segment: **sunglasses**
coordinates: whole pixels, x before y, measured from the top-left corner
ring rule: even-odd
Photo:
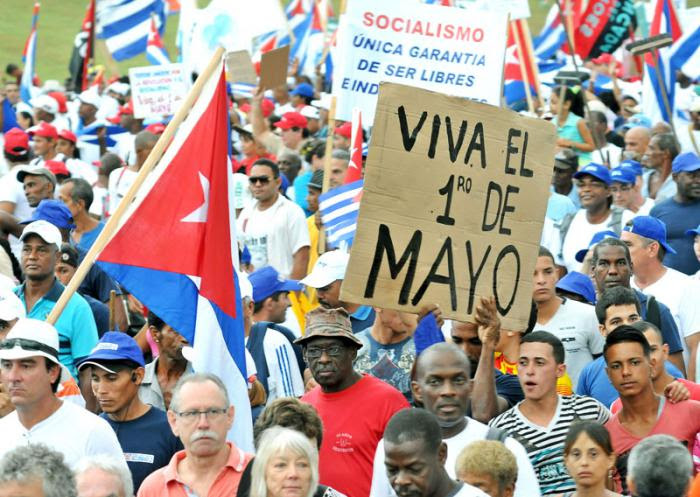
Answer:
[[[22,338],[9,338],[11,339],[6,339],[0,342],[0,349],[5,350],[14,349],[12,348],[18,347],[24,350],[31,351],[44,352],[54,357],[58,357],[58,351],[54,348],[36,341]]]
[[[260,183],[261,184],[268,184],[270,181],[270,177],[266,176],[251,176],[253,177],[249,177],[249,183],[252,184]]]

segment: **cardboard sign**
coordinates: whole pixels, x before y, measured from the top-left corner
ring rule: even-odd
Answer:
[[[282,85],[286,84],[288,68],[289,53],[290,47],[287,45],[280,48],[272,50],[263,54],[261,58],[260,77],[260,86],[264,89],[272,89]]]
[[[438,303],[446,317],[462,321],[472,320],[479,297],[494,296],[504,329],[519,330],[525,329],[531,308],[532,276],[537,257],[551,179],[555,137],[554,124],[480,103],[392,83],[381,83],[371,146],[367,162],[362,202],[348,269],[341,290],[341,300],[386,308],[414,312],[424,305]]]
[[[249,53],[246,49],[234,52],[230,52],[226,56],[227,80],[234,82],[246,83],[256,85],[257,83],[257,75]]]
[[[189,81],[180,63],[165,65],[157,65],[129,68],[129,75],[134,111],[134,117],[138,119],[173,115],[186,95],[189,87]]]
[[[380,81],[389,81],[473,99],[494,105],[500,105],[501,80],[506,40],[507,11],[471,11],[459,8],[430,5],[402,0],[352,0],[339,26],[336,51],[334,55],[333,91],[337,99],[336,118],[350,121],[353,107],[358,107],[370,123],[373,119]]]

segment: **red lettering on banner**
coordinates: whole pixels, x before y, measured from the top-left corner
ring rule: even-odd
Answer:
[[[373,27],[382,30],[389,30],[399,33],[411,34],[434,38],[438,38],[468,42],[482,42],[485,37],[485,33],[483,29],[470,26],[450,24],[407,18],[399,16],[395,17],[384,14],[376,14],[370,11],[365,11],[362,16],[362,24],[367,27]]]

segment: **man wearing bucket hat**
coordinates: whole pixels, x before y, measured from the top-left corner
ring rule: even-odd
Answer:
[[[41,443],[63,454],[68,465],[74,469],[81,457],[102,454],[106,454],[124,461],[124,457],[114,432],[104,420],[71,402],[64,402],[55,395],[61,376],[61,364],[59,360],[59,334],[53,326],[43,321],[28,318],[19,320],[0,344],[0,378],[17,410],[0,419],[0,457],[17,446]]]
[[[631,281],[632,287],[656,298],[668,306],[675,320],[684,344],[684,356],[689,379],[694,382],[697,350],[700,339],[700,308],[697,304],[697,299],[700,294],[700,283],[694,281],[687,275],[664,265],[663,261],[666,252],[675,253],[674,249],[666,241],[666,225],[658,219],[650,216],[638,216],[632,221],[632,225],[625,228],[620,236],[629,248],[634,270],[634,275]]]
[[[302,401],[312,405],[318,412],[324,425],[324,435],[320,452],[320,480],[348,496],[356,497],[369,495],[373,469],[373,460],[377,445],[391,416],[396,412],[409,406],[404,396],[398,390],[373,376],[357,372],[352,366],[362,342],[353,334],[349,317],[345,309],[328,309],[321,307],[307,313],[305,335],[294,342],[302,345],[304,355],[313,376],[318,385],[303,396]],[[348,478],[347,468],[353,468],[353,478]],[[362,406],[361,415],[358,415],[358,406]]]

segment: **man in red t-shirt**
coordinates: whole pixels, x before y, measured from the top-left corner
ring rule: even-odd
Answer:
[[[353,369],[353,363],[362,342],[354,336],[348,314],[344,309],[328,309],[319,307],[306,315],[305,335],[294,342],[302,345],[305,359],[314,378],[318,385],[303,396],[301,400],[315,407],[323,421],[324,434],[319,457],[320,483],[336,489],[349,497],[366,497],[370,492],[374,454],[388,422],[394,413],[410,406],[405,398],[397,389],[370,375],[363,375]]]
[[[691,381],[681,378],[675,378],[669,374],[664,366],[668,358],[668,345],[663,343],[663,337],[660,331],[654,324],[644,321],[639,321],[631,325],[635,328],[642,332],[649,343],[652,373],[651,379],[654,390],[658,395],[663,395],[672,402],[676,402],[680,400],[691,400],[700,401],[700,385]],[[614,414],[618,412],[623,405],[618,397],[611,405],[611,412]]]
[[[651,348],[643,333],[633,326],[623,325],[612,331],[606,338],[604,353],[607,366],[607,373],[614,388],[618,391],[623,408],[605,424],[611,436],[613,449],[618,456],[617,469],[624,485],[627,469],[627,460],[630,452],[643,438],[657,434],[666,434],[674,437],[683,443],[691,450],[696,436],[700,430],[700,402],[690,400],[672,403],[655,393],[652,382],[652,371]]]

